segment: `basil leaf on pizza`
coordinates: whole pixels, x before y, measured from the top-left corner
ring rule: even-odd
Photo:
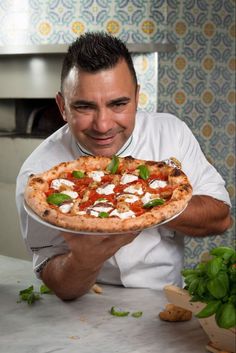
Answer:
[[[73,177],[78,178],[79,178],[79,179],[84,177],[84,172],[80,171],[73,171],[72,174]]]
[[[154,199],[150,201],[143,205],[144,208],[149,208],[154,207],[159,205],[163,205],[165,202],[165,200],[161,199]]]
[[[47,198],[48,199],[46,199],[49,204],[51,204],[59,206],[64,202],[72,199],[71,198],[69,195],[68,195],[61,193],[52,193],[54,194],[50,194]]]
[[[192,188],[187,177],[179,167],[173,163],[172,159],[158,162],[141,160],[130,157],[114,157],[86,156],[73,161],[62,163],[40,174],[30,176],[25,191],[25,200],[28,205],[40,218],[49,223],[66,229],[80,232],[111,233],[138,231],[157,225],[180,213],[186,206],[192,195]]]
[[[111,162],[108,164],[107,169],[109,171],[113,174],[115,174],[117,172],[119,164],[119,158],[117,156],[113,156]]]
[[[139,166],[138,167],[139,171],[139,175],[141,178],[145,180],[149,178],[150,174],[149,170],[148,169],[145,165],[141,165]]]

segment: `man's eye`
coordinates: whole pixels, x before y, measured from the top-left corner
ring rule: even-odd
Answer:
[[[82,105],[78,105],[80,106],[75,106],[75,109],[78,110],[88,110],[93,108],[90,106]]]
[[[115,105],[113,106],[117,107],[121,107],[127,105],[127,102],[118,102],[113,104]]]

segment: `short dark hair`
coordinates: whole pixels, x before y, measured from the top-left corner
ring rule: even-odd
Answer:
[[[119,60],[124,59],[127,64],[136,85],[137,85],[137,79],[131,55],[126,46],[121,40],[104,32],[87,32],[76,39],[69,47],[63,62],[61,74],[61,91],[64,81],[72,67],[76,67],[86,72],[95,73],[101,70],[112,68],[117,64]]]

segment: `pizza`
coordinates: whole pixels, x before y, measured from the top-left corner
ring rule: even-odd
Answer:
[[[115,233],[137,231],[157,225],[180,213],[186,206],[192,196],[192,188],[187,177],[181,169],[180,163],[174,158],[159,162],[142,160],[131,157],[118,157],[84,156],[76,160],[62,163],[41,174],[30,176],[25,191],[25,200],[27,204],[42,220],[65,229],[81,232],[102,233]]]

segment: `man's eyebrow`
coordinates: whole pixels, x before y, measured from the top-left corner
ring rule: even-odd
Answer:
[[[77,100],[71,103],[73,104],[71,105],[76,106],[81,105],[92,106],[96,106],[96,103],[92,101],[82,100]]]
[[[111,100],[110,99],[109,104],[112,104],[110,105],[124,102],[129,102],[131,100],[130,97],[122,96],[124,97],[119,97]]]

